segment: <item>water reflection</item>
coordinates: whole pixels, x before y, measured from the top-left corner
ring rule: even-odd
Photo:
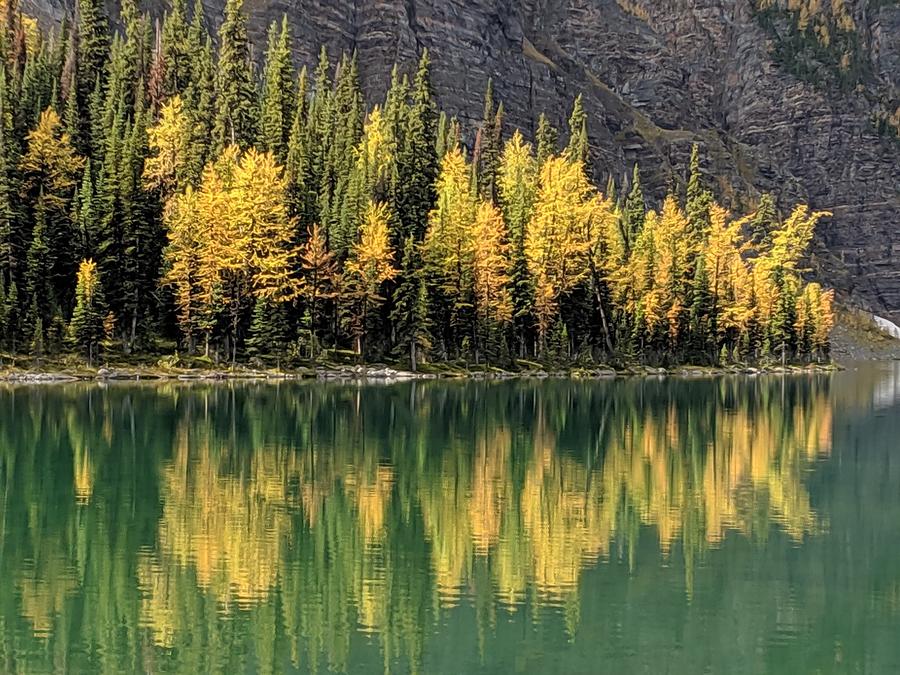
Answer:
[[[694,593],[695,572],[732,534],[758,548],[775,533],[796,545],[827,532],[827,518],[813,507],[807,483],[815,464],[831,452],[835,399],[830,378],[682,381],[411,384],[373,388],[350,385],[179,385],[0,389],[0,473],[3,495],[0,577],[0,667],[7,672],[57,670],[148,671],[423,670],[427,640],[471,607],[480,651],[504,614],[539,621],[546,611],[562,617],[561,635],[574,640],[581,623],[585,573],[616,561],[632,574],[678,560],[687,603]],[[639,543],[649,537],[655,541],[653,558]]]

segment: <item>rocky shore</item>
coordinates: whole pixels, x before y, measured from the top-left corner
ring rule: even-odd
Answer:
[[[16,383],[43,384],[76,382],[151,381],[296,380],[349,381],[375,381],[390,382],[408,380],[460,379],[476,379],[480,380],[570,378],[575,379],[608,379],[632,377],[711,377],[733,375],[751,376],[770,375],[797,375],[834,372],[844,368],[834,363],[799,366],[745,366],[739,365],[719,367],[680,366],[667,369],[643,366],[616,369],[608,367],[557,369],[528,369],[517,371],[497,369],[482,370],[446,369],[439,372],[413,372],[382,365],[309,368],[286,370],[253,369],[240,367],[225,370],[201,369],[169,370],[154,368],[110,368],[67,370],[35,370],[19,369],[0,371],[0,381]]]

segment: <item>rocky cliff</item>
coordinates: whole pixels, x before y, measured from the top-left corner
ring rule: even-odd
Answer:
[[[508,124],[531,132],[542,110],[561,128],[575,94],[585,94],[594,167],[599,179],[610,173],[623,178],[634,161],[640,161],[649,187],[658,198],[669,184],[680,182],[693,141],[702,144],[705,171],[715,178],[714,190],[736,206],[750,207],[761,191],[773,191],[783,207],[798,199],[835,214],[820,226],[813,258],[814,269],[847,298],[900,320],[900,141],[896,136],[900,82],[900,4],[895,0],[433,0],[245,0],[252,36],[260,47],[268,23],[286,13],[292,26],[298,63],[312,64],[321,43],[332,52],[357,49],[367,93],[374,102],[384,94],[394,61],[412,65],[424,47],[433,55],[435,86],[441,106],[471,126],[480,115],[485,80],[492,75],[496,93],[506,107]],[[58,0],[29,0],[33,11],[48,19],[59,18],[64,10]],[[225,0],[203,0],[210,22],[220,21]],[[150,0],[149,10],[159,15],[166,7],[158,0]]]

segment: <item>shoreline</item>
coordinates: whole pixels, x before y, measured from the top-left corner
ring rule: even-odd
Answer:
[[[24,384],[94,382],[155,382],[294,381],[358,381],[391,382],[419,380],[585,379],[602,380],[653,377],[699,378],[732,376],[791,375],[827,374],[846,370],[845,366],[838,363],[822,364],[762,366],[737,365],[720,367],[687,365],[664,368],[637,366],[616,369],[604,366],[589,368],[578,367],[559,369],[530,369],[515,371],[497,369],[481,370],[449,369],[438,372],[413,372],[385,365],[333,366],[282,370],[241,367],[233,369],[167,369],[129,366],[118,368],[102,367],[95,370],[86,368],[71,369],[61,368],[28,369],[14,368],[0,371],[0,382]]]

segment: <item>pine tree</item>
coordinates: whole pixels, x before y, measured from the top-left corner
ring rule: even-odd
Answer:
[[[81,261],[78,270],[75,293],[76,303],[69,326],[69,335],[72,342],[84,351],[89,365],[93,364],[99,350],[100,344],[104,338],[104,324],[105,310],[102,292],[102,286],[97,265],[90,259]]]
[[[47,236],[47,201],[40,196],[35,211],[35,219],[31,241],[26,260],[26,273],[27,289],[30,306],[26,320],[31,329],[32,343],[41,346],[37,357],[44,354],[44,331],[56,309],[57,301],[53,286],[50,282],[51,272],[56,263],[54,253],[48,243]]]
[[[95,195],[91,162],[90,157],[85,161],[85,166],[82,176],[82,181],[76,198],[75,215],[75,227],[79,237],[79,249],[81,257],[90,258],[96,255],[96,251],[99,241],[94,203]]]
[[[11,352],[16,353],[19,342],[18,341],[21,328],[21,323],[18,288],[17,282],[12,281],[6,291],[4,311],[5,325],[5,336],[6,342]]]
[[[132,351],[138,338],[147,332],[142,329],[147,328],[153,313],[155,295],[153,291],[158,282],[162,252],[160,220],[158,201],[144,190],[142,177],[145,173],[145,161],[149,152],[146,125],[147,115],[140,98],[134,112],[134,120],[124,147],[121,167],[120,198],[123,205],[123,260],[120,268],[124,276],[123,293],[122,319],[127,320],[128,334],[127,349]]]
[[[77,100],[82,110],[87,106],[96,88],[102,90],[102,84],[105,80],[106,65],[109,56],[108,52],[110,40],[109,35],[109,25],[103,0],[77,0]],[[89,134],[90,130],[86,125],[81,128],[85,138],[91,138],[91,143],[95,142]]]
[[[478,194],[482,199],[492,202],[496,202],[496,178],[499,159],[503,112],[502,103],[495,108],[493,89],[493,81],[489,77],[485,93],[483,115],[476,138],[473,156],[473,167],[476,177],[478,189]]]
[[[248,352],[252,355],[258,356],[267,354],[277,357],[276,367],[279,367],[287,345],[290,339],[290,331],[286,304],[264,298],[255,299],[249,335],[247,342]]]
[[[394,296],[394,307],[391,315],[391,319],[396,337],[397,352],[408,354],[411,371],[416,372],[423,355],[430,348],[431,338],[429,330],[427,289],[423,276],[423,267],[418,245],[413,236],[408,236],[404,245],[402,260],[398,277],[399,281]]]
[[[211,39],[207,36],[201,43],[199,33],[203,30],[197,26],[202,19],[202,8],[198,1],[190,31],[192,54],[195,54],[192,80],[184,95],[184,110],[189,122],[188,141],[187,145],[188,155],[185,178],[190,184],[195,186],[199,183],[203,169],[212,152],[211,143],[213,120],[215,116],[215,69],[213,63]]]
[[[589,147],[587,129],[587,120],[583,104],[582,97],[579,93],[575,100],[569,122],[569,142],[566,150],[566,154],[570,161],[581,162],[587,170]]]
[[[329,245],[339,258],[347,258],[357,233],[346,228],[347,221],[341,219],[347,207],[345,200],[352,198],[351,185],[356,157],[354,149],[358,147],[363,135],[363,101],[359,81],[357,56],[355,52],[349,59],[344,55],[338,69],[331,107],[333,122],[321,137],[327,145],[319,189],[319,209],[321,221],[327,228]]]
[[[279,163],[283,164],[286,162],[295,102],[294,77],[290,51],[290,36],[286,16],[283,16],[280,29],[274,21],[271,25],[269,32],[260,108],[260,132],[259,145],[262,150],[272,152]]]
[[[778,220],[777,211],[773,196],[769,193],[763,193],[756,211],[750,223],[751,235],[751,241],[754,247],[758,251],[763,251],[771,246],[771,238],[773,231],[778,227]]]
[[[301,71],[297,85],[297,92],[287,149],[287,153],[285,166],[287,183],[287,206],[289,215],[297,220],[298,224],[302,226],[309,211],[308,203],[309,188],[307,184],[310,156],[308,145],[308,91],[307,74],[305,66]]]
[[[398,152],[398,183],[400,187],[399,203],[397,210],[400,223],[400,237],[414,236],[418,242],[424,237],[428,215],[434,207],[436,194],[434,186],[438,171],[437,134],[437,113],[430,78],[430,58],[426,49],[420,59],[412,89],[412,103],[405,131],[404,142]]]
[[[630,250],[643,226],[645,217],[646,209],[642,190],[639,167],[634,164],[631,188],[626,200],[623,215],[623,237],[626,244],[626,250]]]
[[[704,237],[709,224],[709,207],[713,196],[703,187],[699,159],[699,146],[695,143],[692,147],[689,169],[686,198],[686,208],[687,216],[691,226],[691,235],[695,242],[700,243]]]
[[[19,240],[14,205],[17,189],[13,172],[14,166],[11,162],[13,149],[12,128],[8,126],[6,72],[5,66],[0,62],[0,278],[11,285],[16,276],[22,245]]]
[[[326,177],[326,159],[334,130],[333,97],[329,58],[323,45],[313,79],[313,90],[306,122],[307,126],[302,145],[306,158],[303,184],[307,193],[299,200],[304,206],[304,212],[300,217],[301,223],[306,227],[318,222],[324,229],[326,242],[329,238],[329,224],[326,219],[328,203],[330,199],[331,184]]]
[[[536,159],[539,170],[541,169],[548,158],[557,154],[558,150],[558,132],[550,123],[545,114],[541,113],[539,116],[537,129],[535,133],[536,155]]]
[[[193,78],[193,67],[192,60],[197,55],[192,51],[197,47],[191,45],[189,30],[187,21],[185,0],[172,0],[171,11],[165,15],[161,36],[160,52],[163,65],[163,96],[164,100],[176,95],[183,95]]]
[[[220,150],[230,143],[247,149],[256,139],[257,123],[256,96],[245,17],[243,13],[243,0],[227,0],[225,7],[225,17],[218,34],[219,50],[216,80],[216,102],[215,125],[213,130],[216,146]]]

